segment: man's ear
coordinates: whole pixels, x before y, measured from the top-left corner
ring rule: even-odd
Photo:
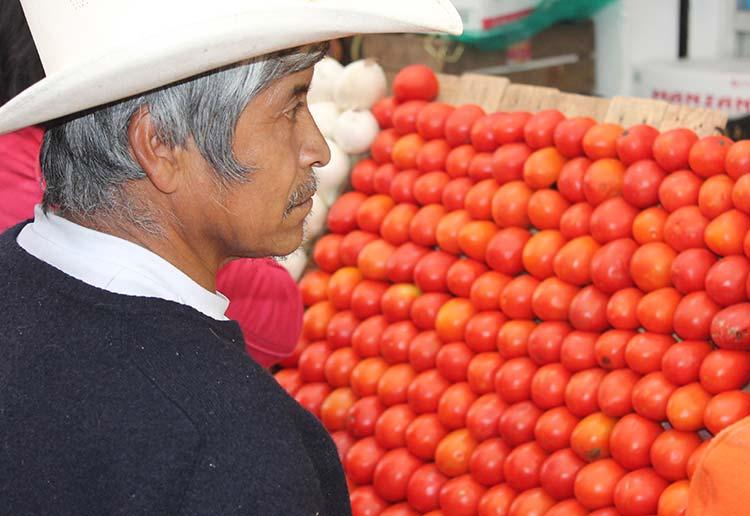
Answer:
[[[128,128],[128,140],[134,157],[156,189],[166,194],[174,193],[177,189],[180,181],[180,169],[178,160],[174,149],[165,144],[159,136],[153,119],[147,107],[141,107],[131,118]]]

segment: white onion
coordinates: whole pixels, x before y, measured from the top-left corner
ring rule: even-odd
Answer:
[[[327,56],[320,61],[315,65],[313,77],[307,97],[309,103],[313,103],[333,101],[336,86],[344,68],[339,62],[332,58]]]
[[[368,110],[348,110],[341,114],[336,121],[334,136],[335,141],[340,145],[343,151],[349,154],[360,154],[368,151],[372,143],[379,133],[379,125],[373,114]]]
[[[318,193],[313,196],[313,206],[305,221],[305,237],[304,242],[306,243],[318,237],[325,231],[328,211],[328,207]]]
[[[371,59],[365,59],[356,61],[346,66],[338,80],[335,91],[335,100],[341,110],[354,109],[369,109],[378,101],[385,97],[387,93],[387,83],[384,71],[376,61]]]
[[[279,260],[280,265],[282,265],[297,282],[302,275],[307,265],[308,260],[306,252],[303,248],[298,248],[296,251],[284,258]]]
[[[309,110],[316,124],[323,135],[327,138],[333,138],[335,129],[336,123],[340,115],[340,111],[335,103],[330,101],[325,102],[318,102],[309,105]]]
[[[326,138],[331,154],[331,158],[328,164],[323,167],[315,168],[315,172],[318,179],[318,193],[323,201],[328,205],[331,206],[347,182],[351,166],[349,156],[332,140]]]

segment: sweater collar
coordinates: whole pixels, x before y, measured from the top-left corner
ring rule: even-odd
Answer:
[[[51,212],[46,213],[37,205],[33,223],[26,225],[21,231],[17,239],[18,244],[30,254],[70,276],[92,286],[117,294],[164,299],[186,305],[216,320],[227,320],[225,313],[230,302],[220,292],[209,292],[176,267],[158,255],[132,242],[76,224]]]

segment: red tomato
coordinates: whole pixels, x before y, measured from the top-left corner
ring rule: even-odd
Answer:
[[[622,189],[623,182],[626,169],[620,161],[614,159],[604,158],[593,162],[586,171],[583,181],[583,189],[586,199],[592,206],[596,206],[608,199],[619,196]]]
[[[488,393],[492,391],[495,376],[498,369],[504,362],[498,353],[485,352],[477,355],[470,361],[467,371],[467,379],[470,386],[474,392],[480,395]]]
[[[531,386],[531,393],[532,401],[539,407],[543,409],[549,409],[564,405],[566,388],[571,375],[561,364],[549,364],[542,366],[535,374]]]
[[[523,179],[523,170],[525,162],[532,153],[532,149],[524,143],[508,143],[498,148],[492,156],[491,164],[492,172],[494,179],[501,185],[506,183]]]
[[[706,228],[704,236],[706,245],[714,252],[722,256],[737,255],[743,254],[744,241],[748,232],[750,231],[750,217],[738,210],[730,210],[720,215],[711,221]]]
[[[574,484],[577,473],[587,464],[582,460],[570,448],[566,448],[553,453],[545,460],[540,469],[539,475],[541,487],[549,494],[557,500],[562,500],[574,497]]]
[[[405,444],[405,431],[409,424],[417,417],[408,405],[402,404],[393,406],[385,410],[379,417],[375,426],[375,438],[377,443],[382,447],[386,449],[402,448]]]
[[[609,297],[593,286],[589,286],[582,289],[573,299],[570,305],[569,316],[570,322],[576,329],[586,331],[605,331],[609,326],[606,314]]]
[[[312,343],[303,350],[299,357],[298,366],[302,380],[306,383],[319,382],[325,381],[325,364],[332,352],[330,345],[324,341]]]
[[[511,451],[506,458],[503,469],[505,481],[514,489],[520,491],[524,491],[539,486],[540,477],[540,470],[544,461],[548,458],[546,452],[534,441],[522,444]]]
[[[484,220],[476,220],[467,224],[459,231],[458,238],[459,247],[464,254],[469,257],[483,262],[485,259],[486,250],[489,243],[492,238],[499,230],[492,222]]]
[[[626,367],[625,355],[625,351],[627,343],[636,333],[626,330],[611,330],[602,334],[597,340],[594,347],[594,352],[599,366],[605,369],[618,369]]]
[[[332,273],[342,266],[340,255],[340,247],[343,237],[336,234],[328,234],[320,238],[315,245],[313,253],[313,259],[320,269],[328,273]]]
[[[327,296],[334,308],[341,310],[345,310],[349,308],[353,290],[364,278],[361,272],[355,267],[343,267],[335,272],[330,278],[327,288]]]
[[[579,291],[578,287],[566,283],[554,277],[550,277],[541,282],[536,288],[532,297],[532,309],[537,317],[546,321],[564,321],[568,319],[568,314],[570,310],[570,306],[573,299]]]
[[[385,406],[390,406],[408,402],[408,388],[410,384],[416,377],[416,373],[409,364],[397,364],[392,366],[384,372],[379,381],[378,386],[378,397]]]
[[[390,194],[393,183],[395,179],[400,173],[398,168],[393,163],[388,163],[380,166],[375,172],[373,178],[373,188],[376,193],[387,195]],[[404,169],[403,172],[409,174],[413,171],[413,168],[409,169]],[[404,152],[412,149],[409,149],[404,146],[401,150]],[[419,147],[415,147],[414,151],[415,155],[418,153]]]
[[[393,112],[397,105],[396,99],[393,97],[386,97],[375,103],[371,109],[372,112],[378,122],[380,129],[386,129],[392,127],[392,120]]]
[[[674,330],[677,335],[684,339],[707,339],[710,335],[710,325],[716,314],[720,311],[720,307],[710,299],[706,292],[693,292],[684,297],[677,306],[674,315]]]
[[[518,357],[523,357],[527,355],[527,347],[529,336],[538,325],[533,321],[523,320],[509,320],[503,324],[498,333],[496,343],[501,356],[507,360]]]
[[[569,201],[575,203],[581,202],[585,200],[585,196],[583,190],[583,180],[586,171],[592,162],[588,158],[580,157],[567,161],[561,169],[557,182],[557,187],[560,193]]]
[[[409,386],[407,393],[407,399],[409,407],[417,414],[429,413],[433,413],[437,411],[439,401],[445,391],[449,388],[451,384],[439,374],[438,370],[432,369],[421,373],[415,378]]]
[[[671,285],[671,272],[672,264],[677,254],[674,250],[664,243],[658,242],[653,242],[641,246],[633,255],[630,264],[630,272],[633,279],[638,287],[645,292],[651,292]]]
[[[432,101],[437,97],[439,89],[438,79],[432,69],[425,65],[416,64],[403,67],[393,80],[393,90],[395,98],[399,103],[411,100],[419,100]]]
[[[493,438],[480,443],[475,449],[470,460],[470,474],[475,481],[485,486],[490,487],[502,483],[503,479],[503,466],[506,459],[511,450],[503,440],[498,438]]]
[[[617,420],[600,412],[597,412],[586,417],[579,422],[574,429],[571,435],[570,445],[574,452],[581,458],[590,462],[596,461],[610,456],[609,443],[611,433]]]
[[[565,116],[560,112],[553,109],[539,111],[529,118],[524,127],[524,138],[527,144],[532,148],[537,149],[553,145],[556,128],[560,122],[565,121]]]
[[[590,227],[590,219],[594,209],[586,202],[579,202],[566,210],[563,214],[560,221],[560,231],[565,238],[571,239],[588,235]]]
[[[466,415],[470,407],[479,398],[471,389],[468,383],[462,382],[454,384],[446,390],[439,402],[437,415],[440,421],[446,428],[452,430],[465,428]]]
[[[687,478],[687,463],[691,455],[701,444],[700,437],[694,433],[668,429],[659,435],[652,444],[650,454],[650,460],[656,473],[667,480],[676,481]]]
[[[528,204],[533,192],[523,181],[512,181],[501,186],[495,193],[492,198],[491,211],[492,217],[496,224],[501,228],[514,227],[525,228],[529,226],[530,222],[528,216]]]
[[[573,331],[565,336],[562,342],[560,354],[560,363],[572,372],[582,371],[597,366],[597,362],[595,352],[595,344],[599,335],[591,332]]]
[[[502,291],[500,298],[500,306],[503,312],[507,317],[515,319],[534,319],[531,301],[534,293],[540,282],[532,276],[526,275],[522,275],[517,277],[509,282]]]
[[[661,288],[645,295],[638,304],[636,315],[644,328],[655,333],[662,333],[671,334],[674,330],[674,314],[682,297],[678,291],[672,288]]]
[[[715,394],[726,391],[743,388],[750,380],[750,354],[744,351],[740,351],[724,349],[717,349],[707,355],[701,364],[699,372],[700,383],[703,388],[710,393]]]
[[[529,156],[524,165],[523,178],[524,182],[532,189],[538,189],[547,188],[553,185],[557,180],[566,161],[565,157],[554,147],[547,147],[535,151]]]
[[[531,382],[538,368],[536,364],[530,359],[526,357],[518,357],[506,361],[499,369],[496,374],[495,381],[495,390],[506,402],[513,403],[530,399],[531,393]]]
[[[396,129],[387,129],[380,132],[373,141],[370,148],[371,154],[375,163],[379,165],[382,165],[390,163],[394,145],[399,140],[399,134]],[[373,170],[373,182],[375,172]]]
[[[505,228],[496,233],[488,243],[485,252],[485,259],[488,265],[496,271],[510,276],[514,276],[523,270],[523,264],[522,260],[523,250],[526,244],[531,237],[530,233],[526,229],[518,228]]]
[[[539,229],[558,229],[563,215],[569,206],[569,204],[561,194],[555,190],[549,189],[543,189],[535,192],[529,200],[528,207],[529,220],[533,226]]]
[[[643,297],[643,293],[638,288],[627,288],[616,292],[609,298],[606,310],[607,320],[611,326],[617,329],[637,329],[640,325],[636,313],[638,304]]]
[[[426,142],[417,155],[417,167],[420,172],[435,172],[439,170],[445,170],[445,162],[451,150],[451,148],[445,140],[433,140]]]
[[[439,508],[439,493],[442,487],[448,479],[438,469],[434,464],[425,464],[415,471],[409,480],[407,487],[407,500],[409,504],[417,510],[423,512],[427,512]]]
[[[669,484],[650,468],[644,468],[625,474],[615,487],[614,498],[616,509],[623,515],[648,515],[656,513],[659,497]]]
[[[666,177],[662,182],[659,189],[659,198],[662,205],[667,211],[672,212],[680,208],[697,205],[702,182],[696,175],[686,170],[682,170],[673,173]]]
[[[435,328],[435,320],[440,309],[451,297],[447,294],[436,292],[423,294],[415,300],[411,307],[411,318],[417,327],[423,330],[431,330]]]
[[[380,348],[380,340],[383,332],[388,325],[388,323],[384,317],[380,315],[376,315],[368,318],[359,324],[352,334],[351,341],[352,347],[360,357],[374,357],[379,356]]]
[[[409,229],[411,221],[418,211],[418,209],[415,205],[408,203],[403,203],[393,207],[384,218],[380,226],[380,233],[384,240],[394,245],[400,246],[409,240]]]
[[[699,371],[702,363],[705,358],[712,350],[711,346],[705,341],[684,341],[675,344],[668,349],[662,358],[662,370],[667,379],[671,382],[677,385],[683,385],[697,381],[699,378]]]
[[[455,261],[448,270],[446,277],[446,282],[449,291],[457,296],[461,297],[468,298],[472,287],[475,280],[487,271],[486,266],[482,263],[473,259],[466,258]]]
[[[580,371],[574,374],[567,385],[564,394],[566,406],[574,416],[580,417],[584,417],[599,411],[598,396],[598,392],[602,381],[607,374],[604,370],[597,368],[591,368],[591,369]]]
[[[633,238],[641,245],[652,242],[659,242],[663,241],[664,228],[668,214],[662,207],[652,207],[643,211],[637,216],[633,222]]]
[[[407,485],[411,475],[423,464],[420,460],[413,456],[404,448],[388,451],[380,460],[375,469],[373,477],[373,486],[377,494],[387,501],[394,502],[400,501],[406,499]]]
[[[447,434],[447,430],[441,424],[436,414],[423,414],[415,418],[409,425],[406,430],[405,434],[406,448],[415,456],[424,460],[432,460],[438,445]]]
[[[708,177],[724,173],[725,165],[725,158],[729,150],[733,143],[732,140],[724,136],[712,135],[703,137],[692,146],[689,153],[689,163],[690,167],[694,172],[702,177]]]
[[[498,117],[500,113],[493,113],[482,117],[475,121],[471,129],[470,136],[472,144],[477,151],[482,152],[492,152],[498,147],[500,143],[497,139],[492,129],[493,123]]]
[[[478,443],[466,429],[461,429],[453,431],[449,434],[439,443],[435,452],[435,463],[442,473],[450,477],[456,477],[467,473],[471,456]]]
[[[419,171],[411,169],[398,172],[389,180],[387,193],[397,202],[402,203],[416,204],[416,199],[414,195],[414,185],[419,175]],[[386,187],[383,184],[383,188],[377,188],[382,190]]]
[[[627,165],[634,163],[640,160],[651,159],[653,155],[652,148],[655,140],[659,133],[656,129],[649,125],[645,124],[639,124],[629,128],[618,137],[616,143],[617,154],[620,160]]]
[[[470,289],[470,299],[476,308],[481,311],[491,310],[495,310],[499,308],[499,297],[504,287],[509,283],[511,278],[509,276],[493,271],[489,271],[484,273],[475,280]]]
[[[383,314],[389,322],[395,322],[402,321],[409,319],[411,307],[413,303],[421,294],[420,290],[413,285],[405,283],[392,285],[388,288],[381,299],[381,310]]]
[[[643,377],[633,386],[631,398],[633,407],[635,412],[654,421],[663,421],[666,417],[666,411],[667,403],[669,398],[676,388],[661,372],[653,372]]]
[[[746,139],[733,143],[726,156],[725,162],[726,172],[732,179],[736,180],[746,173],[750,172],[750,145]]]
[[[746,213],[750,212],[750,180],[747,178],[740,178],[736,183],[732,185],[732,190],[731,194],[732,206]],[[727,177],[722,175],[716,177]]]
[[[539,279],[543,279],[548,278],[554,275],[553,265],[555,256],[566,243],[564,238],[559,231],[553,230],[544,230],[537,233],[531,237],[524,247],[522,257],[522,261],[525,269],[531,274]]]
[[[612,293],[633,286],[629,271],[631,259],[639,246],[631,239],[622,239],[608,243],[596,251],[591,260],[591,277],[595,286],[605,293]]]
[[[497,336],[501,328],[507,319],[499,311],[491,311],[477,313],[468,323],[465,332],[465,342],[473,351],[482,352],[492,351],[496,349]]]
[[[632,398],[632,393],[636,384],[640,378],[639,374],[629,369],[619,369],[609,372],[601,381],[598,394],[598,403],[601,410],[604,414],[614,417],[621,417],[633,411]]]
[[[698,139],[694,132],[688,129],[673,129],[660,134],[654,141],[653,148],[654,159],[666,170],[670,172],[687,167],[689,163],[688,159],[691,147]]]
[[[414,182],[413,189],[414,198],[422,206],[439,203],[442,199],[443,190],[450,180],[449,176],[445,173],[441,171],[429,172],[419,176]]]
[[[414,509],[410,507],[408,503],[398,503],[400,504],[393,505],[385,509],[379,516],[420,516]]]
[[[600,123],[591,127],[584,136],[582,143],[585,154],[592,159],[617,158],[617,151],[616,144],[618,139],[624,131],[622,127],[616,124],[606,123]]]
[[[562,342],[565,337],[571,330],[570,326],[567,323],[558,321],[549,321],[538,324],[528,337],[527,348],[529,357],[540,365],[555,363],[560,361]]]
[[[442,251],[433,251],[422,257],[414,268],[414,280],[417,286],[424,292],[447,292],[447,274],[450,267],[457,259],[455,256]]]
[[[359,357],[353,349],[348,347],[344,347],[333,351],[326,361],[324,369],[325,378],[329,385],[333,387],[348,387],[350,384],[350,378],[352,371],[359,361]]]
[[[592,237],[598,242],[604,244],[622,238],[626,238],[631,235],[633,223],[638,213],[637,209],[630,205],[621,197],[615,197],[604,201],[592,211],[590,222],[590,229]]]
[[[738,421],[750,415],[750,394],[739,390],[723,392],[713,397],[706,407],[704,415],[704,420],[705,426],[713,435],[717,435],[720,431]]]
[[[496,141],[501,144],[507,144],[515,142],[524,142],[524,132],[526,124],[533,116],[527,112],[504,112],[498,114],[495,118],[492,125],[492,130]]]
[[[540,416],[537,421],[534,428],[534,436],[536,440],[543,449],[550,453],[564,448],[569,445],[571,435],[575,427],[579,421],[566,407],[556,407],[547,411]]]
[[[339,460],[343,463],[344,460],[348,452],[351,448],[357,441],[345,430],[332,432],[331,437],[337,449]]]
[[[392,255],[396,248],[391,244],[382,239],[378,239],[367,244],[359,253],[357,266],[365,278],[372,280],[387,280],[387,263],[390,256]]]
[[[730,350],[740,350],[747,351],[750,347],[750,303],[742,303],[724,309],[717,314],[711,324],[711,336],[713,341],[722,348]]]
[[[294,369],[282,369],[275,374],[274,377],[279,384],[292,398],[304,383],[298,370]]]
[[[424,331],[413,339],[409,346],[409,362],[417,372],[422,372],[436,367],[436,358],[442,344],[436,332],[432,331]]]
[[[625,360],[629,368],[639,373],[644,374],[660,371],[663,357],[666,352],[675,342],[671,335],[663,335],[644,332],[637,334],[630,339],[626,345],[625,352]]]
[[[376,494],[374,488],[370,486],[356,487],[351,493],[350,497],[353,516],[372,516],[381,514],[388,506],[388,502],[385,501]]]
[[[550,508],[555,505],[555,500],[551,497],[541,488],[534,488],[519,494],[513,501],[508,512],[508,516],[540,516],[545,515]]]
[[[351,174],[351,180],[352,186],[355,190],[363,193],[369,195],[374,193],[374,175],[377,168],[377,163],[371,159],[365,159],[356,164],[353,168]]]
[[[574,483],[575,497],[581,504],[590,509],[604,508],[613,505],[616,485],[625,474],[625,470],[612,459],[604,459],[584,466],[579,472]]]
[[[477,152],[471,144],[465,144],[454,148],[449,154],[446,159],[446,171],[451,178],[456,178],[468,176],[471,163]]]
[[[572,499],[560,501],[543,514],[546,516],[584,516],[589,514],[588,510],[576,500]]]
[[[472,479],[470,475],[464,475],[447,481],[441,489],[439,497],[441,510],[445,516],[458,516],[466,514],[474,514],[481,498],[487,489]]]
[[[498,423],[498,428],[500,436],[508,445],[514,447],[534,440],[534,431],[537,423],[543,412],[530,401],[522,401],[507,408],[500,417]]]
[[[712,396],[698,383],[693,383],[677,388],[670,397],[667,406],[667,417],[672,427],[677,430],[694,432],[700,430],[703,426],[703,414],[707,405]]]
[[[659,499],[657,512],[658,516],[684,516],[687,512],[689,493],[689,482],[686,480],[681,480],[670,485],[663,491]]]
[[[440,220],[436,229],[436,238],[438,246],[444,251],[454,254],[460,254],[461,250],[458,243],[458,236],[461,229],[471,221],[471,217],[466,210],[458,210],[444,215]]]
[[[448,182],[443,190],[441,202],[448,211],[453,211],[463,209],[465,205],[465,200],[469,192],[473,186],[473,182],[468,177],[459,177]]]
[[[377,239],[376,235],[358,230],[354,230],[346,235],[340,242],[339,251],[341,264],[348,266],[356,266],[361,249],[365,247],[369,243]]]
[[[596,121],[588,117],[575,117],[566,120],[562,120],[555,128],[553,137],[554,143],[557,148],[565,157],[570,158],[581,156],[584,154],[583,147],[583,140],[586,133],[592,126],[596,125]]]
[[[732,198],[735,185],[734,181],[726,175],[722,174],[721,175],[713,176],[705,180],[699,191],[698,204],[699,208],[704,215],[710,219],[712,219],[735,207]]]
[[[299,283],[299,287],[302,298],[303,304],[307,307],[311,306],[317,303],[328,299],[328,285],[331,275],[325,271],[315,270],[305,274]]]
[[[703,238],[704,233],[709,221],[700,211],[698,207],[694,206],[688,206],[677,209],[669,215],[665,223],[664,230],[664,242],[677,251],[682,251],[692,248],[702,248],[704,243]]]
[[[351,435],[356,438],[361,438],[373,435],[376,423],[378,419],[385,409],[385,408],[377,396],[369,396],[359,399],[350,409],[347,418],[347,428]]]
[[[671,273],[671,279],[673,284],[677,290],[684,294],[697,291],[703,291],[706,280],[709,271],[718,259],[709,251],[705,249],[689,249],[677,255],[672,262]]]
[[[352,293],[351,304],[351,310],[355,317],[361,320],[380,314],[381,299],[388,287],[388,284],[380,281],[364,280],[357,285]],[[365,357],[371,355],[361,355]]]
[[[381,357],[371,357],[363,360],[358,363],[351,372],[350,383],[353,391],[357,396],[361,397],[374,396],[377,392],[377,386],[380,379],[389,366]]]
[[[464,382],[467,378],[468,366],[474,356],[473,351],[462,342],[454,342],[442,346],[436,357],[436,365],[438,370],[442,376],[452,382]]]
[[[444,137],[444,132],[445,122],[454,109],[453,107],[442,103],[435,102],[425,105],[417,116],[417,132],[426,140],[436,139]]]
[[[650,451],[653,443],[662,431],[662,427],[657,423],[636,414],[628,414],[618,421],[613,428],[610,438],[610,447],[613,458],[622,466],[629,470],[650,466]]]
[[[487,490],[480,500],[477,509],[477,516],[502,516],[507,514],[516,495],[515,491],[506,484],[500,484]]]
[[[478,442],[484,441],[490,438],[497,436],[498,432],[497,426],[499,417],[506,408],[506,404],[495,393],[487,393],[482,396],[473,403],[466,415],[466,425],[468,429]]]
[[[388,326],[383,332],[380,338],[380,354],[389,364],[396,364],[406,362],[409,358],[409,345],[419,332],[416,326],[410,321],[399,321]]]
[[[471,130],[475,122],[485,115],[484,111],[477,105],[468,104],[457,107],[448,117],[445,122],[445,135],[446,139],[451,146],[455,147],[462,144],[467,144],[471,142]]]
[[[395,109],[393,115],[392,122],[395,129],[399,135],[408,135],[417,131],[417,118],[422,109],[428,104],[423,100],[410,100],[398,104]]]
[[[706,292],[711,299],[722,306],[727,306],[737,304],[747,300],[746,284],[750,270],[750,261],[744,256],[730,256],[720,260],[709,269],[705,279]]]

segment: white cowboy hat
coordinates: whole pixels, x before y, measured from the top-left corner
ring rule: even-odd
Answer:
[[[449,0],[21,0],[32,33],[47,76],[18,95],[0,109],[0,134],[65,116],[125,98],[239,61],[284,49],[360,33],[419,32],[443,32],[458,34],[463,30],[460,17]]]

